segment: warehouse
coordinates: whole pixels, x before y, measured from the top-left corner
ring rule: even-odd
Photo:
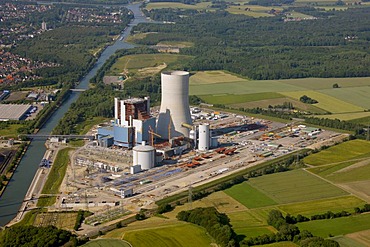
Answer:
[[[14,104],[0,104],[0,121],[16,120],[20,120],[25,119],[26,115],[30,110],[32,106],[28,104],[27,105],[25,104],[18,105]]]

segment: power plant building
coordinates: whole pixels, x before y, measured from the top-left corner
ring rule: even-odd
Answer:
[[[155,165],[156,157],[155,159],[156,152],[154,148],[154,147],[147,145],[146,146],[144,141],[143,144],[138,146],[133,147],[133,165],[134,167],[138,165],[140,165],[142,170],[147,170],[153,168]]]
[[[157,133],[165,139],[169,139],[174,137],[181,136],[189,137],[189,132],[190,130],[183,125],[191,125],[192,122],[189,105],[189,72],[183,71],[170,71],[161,73],[161,104],[160,111],[157,122]]]
[[[155,118],[150,116],[150,101],[149,97],[145,97],[144,99],[136,98],[121,100],[118,98],[114,98],[114,117],[115,117],[113,125],[108,127],[103,127],[98,129],[98,139],[100,140],[107,137],[113,137],[113,144],[117,146],[131,148],[143,142],[141,141],[149,141],[149,133],[150,129],[155,129],[156,122]]]

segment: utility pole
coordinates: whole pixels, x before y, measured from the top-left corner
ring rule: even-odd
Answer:
[[[188,196],[189,210],[192,210],[192,187],[190,183],[189,185],[188,192]]]

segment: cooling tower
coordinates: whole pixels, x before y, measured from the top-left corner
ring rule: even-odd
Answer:
[[[168,72],[163,72],[161,75],[161,102],[160,113],[158,117],[157,128],[157,133],[162,136],[163,139],[169,139],[169,132],[170,134],[170,138],[178,136],[182,136],[189,137],[189,129],[181,125],[184,124],[192,124],[189,106],[189,72],[183,71],[170,71]]]

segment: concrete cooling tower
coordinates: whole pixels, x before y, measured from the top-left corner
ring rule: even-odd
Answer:
[[[184,124],[192,124],[189,106],[189,72],[183,71],[170,71],[168,72],[163,72],[161,75],[161,88],[162,92],[161,97],[161,102],[160,113],[158,117],[157,126],[157,133],[162,136],[163,139],[167,139],[172,138],[178,136],[182,136],[189,137],[189,129],[181,125]]]

